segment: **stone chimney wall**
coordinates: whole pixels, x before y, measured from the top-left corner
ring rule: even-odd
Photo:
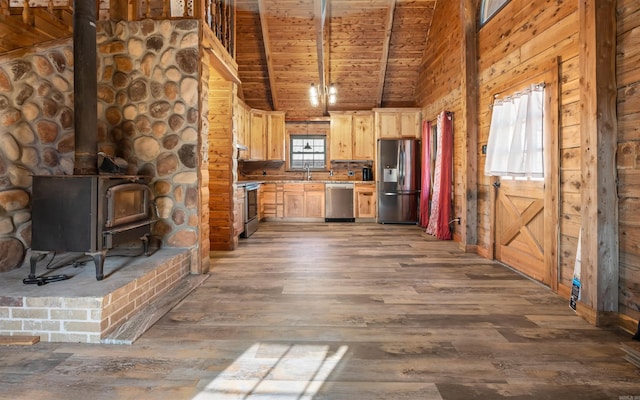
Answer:
[[[14,51],[0,56],[0,273],[20,266],[25,253],[31,242],[30,192],[32,175],[63,174],[72,174],[74,141],[73,128],[73,50],[70,40],[61,40],[24,51]]]
[[[145,20],[133,22],[99,21],[97,29],[98,55],[98,140],[100,151],[123,158],[129,162],[128,173],[152,176],[152,187],[162,220],[155,224],[154,233],[162,237],[164,246],[194,248],[193,254],[198,255],[201,226],[200,211],[201,201],[199,176],[204,144],[199,136],[202,120],[199,109],[200,95],[200,60],[198,46],[198,20]],[[73,174],[73,46],[70,38],[45,45],[0,56],[0,272],[19,267],[31,241],[30,189],[32,175]],[[200,256],[195,256],[193,262],[199,262]]]

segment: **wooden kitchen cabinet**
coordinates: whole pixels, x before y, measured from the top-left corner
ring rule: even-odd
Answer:
[[[353,159],[353,130],[352,126],[353,116],[349,113],[336,113],[332,112],[330,119],[330,138],[329,155],[332,160],[348,160]]]
[[[268,146],[267,151],[267,160],[285,160],[285,112],[268,112],[268,118],[267,141]]]
[[[269,112],[257,110],[251,110],[250,117],[251,124],[250,131],[250,142],[249,146],[250,160],[274,160],[283,161],[285,158],[285,114],[282,112]]]
[[[421,139],[421,111],[417,108],[378,108],[373,110],[374,114],[374,126],[376,138],[390,138],[394,139],[403,138],[412,138]]]
[[[245,203],[246,199],[244,187],[237,187],[234,191],[234,198],[233,221],[233,236],[236,237],[244,232]]]
[[[260,184],[258,188],[258,220],[260,221],[264,219],[264,184]]]
[[[325,218],[325,185],[321,183],[313,183],[311,184],[305,184],[304,214],[306,218]]]
[[[373,114],[370,112],[357,112],[353,114],[352,128],[353,126],[353,159],[358,160],[374,160],[376,143],[373,125]]]
[[[283,185],[284,214],[284,218],[324,218],[325,212],[325,191],[324,184],[320,183],[292,183]]]
[[[250,108],[243,102],[237,99],[233,107],[235,107],[234,114],[234,128],[235,139],[237,144],[250,148],[251,136],[251,117]],[[250,158],[249,150],[238,150],[238,159],[246,160]]]
[[[262,217],[264,220],[275,219],[279,219],[283,218],[284,214],[283,184],[279,183],[262,183],[262,202],[263,212]]]
[[[251,112],[251,129],[249,151],[251,160],[267,160],[267,116],[266,112],[253,110]]]
[[[376,185],[372,183],[373,184],[354,184],[354,209],[355,218],[364,218],[371,219],[376,218],[376,206],[377,202],[376,191]]]
[[[373,128],[373,116],[371,112],[367,111],[357,111],[353,112],[330,112],[330,138],[329,155],[332,160],[373,160],[375,151],[375,138]]]
[[[300,218],[304,217],[304,184],[300,183],[301,184],[296,183],[292,184],[284,184],[284,218]]]

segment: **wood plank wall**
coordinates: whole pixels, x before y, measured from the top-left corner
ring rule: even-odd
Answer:
[[[462,138],[466,129],[466,121],[461,117],[462,75],[462,40],[460,18],[456,18],[460,13],[460,4],[456,1],[441,1],[436,4],[428,41],[429,45],[422,63],[418,84],[416,99],[422,110],[423,119],[434,122],[438,114],[444,110],[453,112],[454,147],[453,151],[454,159],[454,181],[453,218],[464,216],[463,205],[464,188],[462,184],[465,171],[463,155],[465,151]],[[458,232],[454,232],[455,238],[459,240]]]
[[[557,57],[560,68],[560,122],[559,131],[561,188],[560,193],[560,236],[558,281],[570,288],[580,223],[580,165],[579,62],[578,58],[579,18],[577,10],[578,1],[550,2],[546,0],[512,0],[508,5],[479,30],[479,148],[487,143],[491,114],[489,106],[495,93],[514,85],[533,70],[543,68]],[[490,229],[490,179],[484,175],[485,156],[480,153],[478,166],[479,198],[479,247],[487,248],[491,244]]]
[[[589,189],[581,187],[581,164],[579,24],[578,1],[511,0],[508,5],[478,31],[478,161],[477,165],[478,193],[478,251],[490,256],[491,235],[489,178],[484,176],[485,157],[481,153],[482,146],[487,143],[491,113],[489,106],[495,93],[514,84],[534,70],[541,69],[557,60],[560,72],[559,123],[560,168],[559,239],[559,269],[558,274],[559,292],[565,294],[571,283],[581,222],[581,192]],[[617,0],[617,25],[618,149],[617,153],[620,243],[620,283],[619,310],[622,315],[636,320],[640,318],[640,225],[637,216],[640,211],[640,98],[640,5],[637,0]],[[434,120],[437,113],[444,109],[455,112],[460,112],[463,65],[460,60],[462,42],[460,24],[462,16],[457,2],[438,2],[436,8],[428,42],[430,46],[424,56],[417,94],[417,100],[427,120]],[[462,195],[460,184],[467,168],[462,168],[462,142],[466,128],[464,120],[454,119],[454,174],[455,186],[454,203],[455,215],[461,214]]]
[[[620,253],[619,262],[620,286],[619,299],[619,312],[636,320],[640,319],[640,220],[638,216],[640,212],[640,2],[636,0],[617,0],[617,76],[618,98],[617,102],[618,122],[618,140],[617,163],[618,177]]]
[[[237,237],[234,237],[234,160],[232,123],[233,97],[234,84],[224,79],[213,67],[210,71],[209,86],[209,113],[208,117],[209,125],[209,215],[210,232],[209,236],[212,250],[233,250],[237,245]]]

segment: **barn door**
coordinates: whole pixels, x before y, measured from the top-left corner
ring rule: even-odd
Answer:
[[[551,285],[549,272],[545,262],[545,253],[552,250],[545,248],[545,227],[549,225],[545,218],[544,180],[519,180],[502,178],[495,181],[496,192],[495,213],[495,258],[500,261],[547,285]]]
[[[551,60],[540,74],[533,73],[516,84],[504,88],[503,93],[516,92],[530,83],[545,82],[544,99],[543,136],[544,160],[544,178],[534,179],[492,176],[493,186],[491,198],[491,233],[493,257],[530,277],[547,285],[554,291],[558,291],[558,246],[559,212],[558,205],[559,165],[558,122],[559,75],[558,60]]]

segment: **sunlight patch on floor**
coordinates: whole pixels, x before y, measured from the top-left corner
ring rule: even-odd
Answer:
[[[220,400],[253,399],[306,399],[311,400],[321,387],[334,369],[347,352],[348,346],[341,346],[334,351],[327,345],[292,345],[268,343],[256,343],[246,351],[193,398],[193,400],[204,400],[211,399]]]

